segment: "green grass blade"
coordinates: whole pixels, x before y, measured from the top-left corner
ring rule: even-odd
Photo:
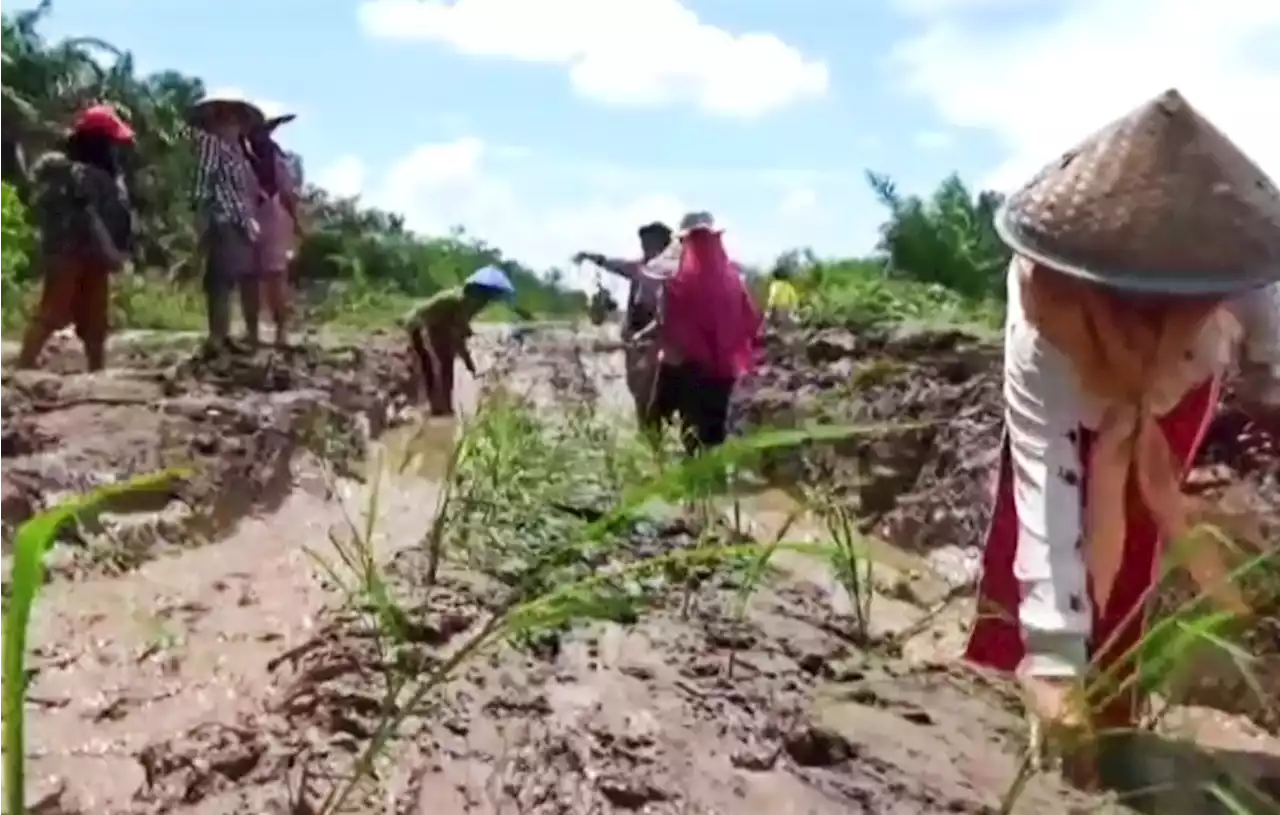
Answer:
[[[3,621],[3,689],[2,693],[5,801],[7,812],[19,815],[25,812],[25,706],[26,688],[25,659],[28,628],[34,602],[43,584],[45,555],[63,526],[110,507],[112,500],[141,492],[167,490],[173,480],[187,476],[187,471],[175,470],[139,477],[120,484],[110,485],[70,500],[39,514],[22,524],[16,532],[11,577],[11,596]]]

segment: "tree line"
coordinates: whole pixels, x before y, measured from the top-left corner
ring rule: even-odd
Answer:
[[[82,105],[103,99],[116,105],[135,129],[138,143],[126,158],[125,171],[139,215],[135,264],[144,274],[180,284],[198,277],[197,239],[191,199],[195,157],[185,133],[185,112],[206,93],[202,80],[173,69],[141,76],[128,49],[88,36],[50,41],[39,30],[52,8],[52,0],[44,0],[32,9],[3,14],[3,181],[15,194],[5,198],[5,219],[11,222],[28,190],[27,168],[38,154],[57,145],[66,123]],[[786,253],[777,261],[796,267],[816,313],[835,319],[865,311],[923,310],[999,300],[1008,253],[990,225],[1000,196],[987,192],[974,195],[957,176],[948,177],[930,197],[902,195],[888,177],[868,172],[868,182],[887,211],[875,253],[863,258],[823,259],[804,249]],[[504,267],[517,287],[517,305],[532,313],[549,316],[583,313],[588,296],[564,287],[556,269],[542,275],[460,228],[445,236],[421,236],[408,229],[401,216],[363,205],[357,198],[339,198],[309,183],[303,191],[309,231],[300,248],[296,273],[306,288],[388,292],[418,298],[459,281],[475,268],[490,263]],[[32,273],[27,263],[5,262],[5,291],[20,290]],[[25,235],[19,225],[5,223],[5,251]]]

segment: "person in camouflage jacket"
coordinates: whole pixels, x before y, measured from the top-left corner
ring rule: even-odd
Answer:
[[[34,368],[44,346],[53,333],[71,324],[84,345],[88,370],[95,371],[104,368],[109,311],[110,274],[122,267],[133,245],[133,216],[119,167],[118,148],[133,141],[134,133],[110,105],[94,105],[83,110],[77,117],[62,149],[44,154],[32,168],[32,213],[39,236],[37,261],[44,277],[38,309],[27,327],[20,352],[19,368]]]

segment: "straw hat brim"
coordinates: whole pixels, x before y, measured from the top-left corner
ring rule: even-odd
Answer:
[[[1037,236],[1020,227],[1017,221],[1011,219],[1009,207],[1005,205],[998,211],[994,226],[1001,239],[1018,254],[1056,271],[1113,289],[1138,294],[1155,294],[1179,296],[1233,296],[1264,287],[1280,279],[1280,263],[1269,272],[1260,267],[1254,275],[1230,269],[1226,275],[1219,270],[1196,273],[1171,273],[1145,268],[1108,268],[1086,267],[1042,244]]]
[[[192,106],[189,115],[189,120],[192,125],[199,127],[207,127],[211,119],[220,113],[227,113],[239,119],[242,126],[247,129],[263,127],[268,119],[259,107],[245,100],[230,98],[214,97],[204,99]]]
[[[269,132],[273,131],[277,128],[293,121],[297,118],[297,114],[288,113],[280,115],[266,118],[262,127]]]
[[[1084,266],[1042,245],[1036,235],[1030,233],[1009,217],[1009,209],[1006,204],[998,211],[994,226],[1001,239],[1018,254],[1061,273],[1089,281],[1111,289],[1138,294],[1155,294],[1179,296],[1232,296],[1264,287],[1280,279],[1280,267],[1269,273],[1262,269],[1252,275],[1238,273],[1223,275],[1219,269],[1212,272],[1173,274],[1152,269],[1134,268],[1101,268]]]
[[[1169,91],[1102,129],[1047,167],[1007,200],[998,212],[994,224],[1001,238],[1018,253],[1061,272],[1120,290],[1190,296],[1231,296],[1280,280],[1280,193],[1273,182],[1222,133],[1200,115],[1175,91]]]

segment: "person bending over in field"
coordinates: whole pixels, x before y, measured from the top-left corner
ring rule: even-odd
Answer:
[[[1234,358],[1241,367],[1237,389],[1261,428],[1275,431],[1280,399],[1280,194],[1261,170],[1175,91],[1169,91],[1099,131],[1049,165],[1006,201],[996,216],[996,229],[1015,254],[1008,272],[1004,375],[1005,426],[995,507],[985,545],[977,618],[965,653],[970,662],[1017,676],[1036,730],[1067,748],[1064,767],[1073,781],[1092,787],[1100,770],[1094,736],[1136,728],[1147,703],[1138,661],[1148,632],[1147,605],[1161,571],[1164,547],[1185,537],[1190,525],[1182,485],[1219,403],[1220,390]],[[1185,564],[1204,592],[1238,615],[1249,613],[1214,542],[1201,539],[1184,546]]]
[[[442,290],[414,308],[403,320],[414,356],[418,364],[426,399],[432,416],[453,416],[454,360],[460,359],[470,374],[477,375],[476,367],[466,343],[472,334],[471,323],[484,308],[496,302],[510,299],[514,294],[514,288],[506,273],[497,267],[487,266],[472,274],[462,285]]]

